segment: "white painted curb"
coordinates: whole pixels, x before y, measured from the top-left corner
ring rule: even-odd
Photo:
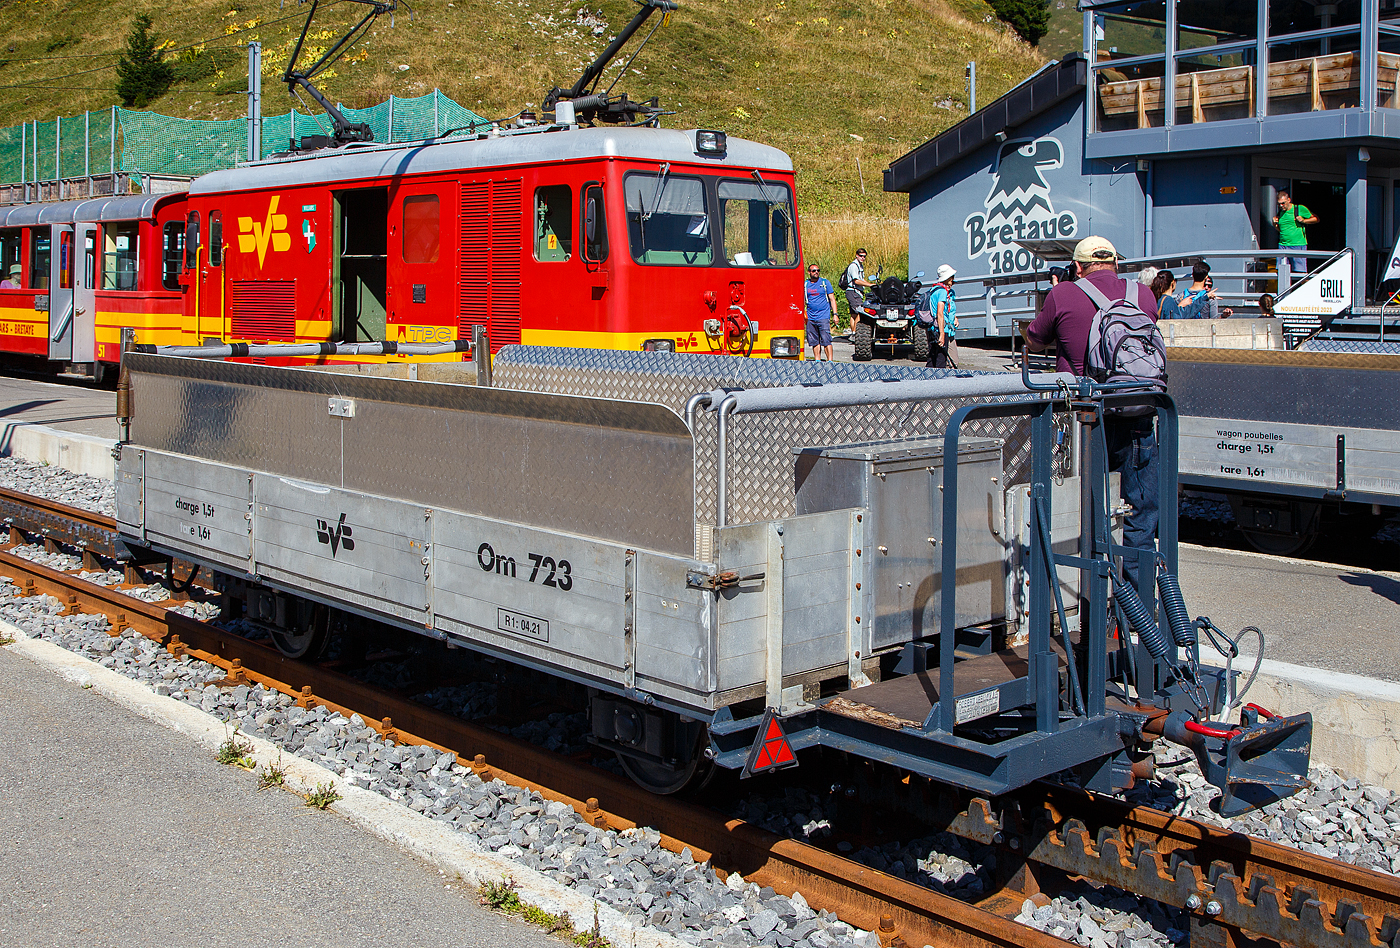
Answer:
[[[445,872],[477,885],[507,877],[514,881],[519,899],[552,914],[566,913],[579,932],[592,930],[595,908],[602,935],[621,948],[692,948],[678,939],[650,928],[640,927],[612,907],[583,896],[536,871],[493,853],[480,851],[468,837],[379,794],[344,781],[339,775],[252,735],[241,734],[255,748],[250,756],[260,765],[277,764],[285,769],[288,788],[304,793],[329,782],[343,798],[330,807],[353,823]],[[211,714],[170,697],[155,694],[147,686],[49,642],[29,637],[22,629],[0,621],[0,634],[16,639],[7,649],[51,670],[64,679],[97,692],[145,718],[187,736],[212,751],[225,742],[231,732],[228,725]]]
[[[33,462],[43,462],[75,472],[111,481],[114,477],[115,463],[111,453],[115,440],[55,429],[44,425],[14,422],[6,424],[0,429],[0,456],[20,457]]]

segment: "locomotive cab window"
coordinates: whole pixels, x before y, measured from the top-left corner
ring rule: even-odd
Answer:
[[[535,193],[535,258],[541,261],[567,261],[571,257],[573,228],[572,221],[572,194],[569,186],[558,185],[538,188]]]
[[[209,249],[208,254],[210,267],[220,267],[222,263],[223,247],[222,220],[220,211],[211,211],[209,215]]]
[[[582,209],[584,250],[583,255],[586,260],[597,263],[607,262],[609,249],[603,187],[596,185],[585,186],[583,193]]]
[[[436,263],[438,259],[441,241],[440,199],[436,194],[408,196],[404,199],[402,229],[404,262],[408,264]]]
[[[21,287],[23,266],[21,262],[22,232],[16,229],[0,231],[0,288],[15,289]]]
[[[725,256],[731,265],[787,267],[796,265],[797,255],[791,193],[785,184],[767,181],[721,181],[718,186],[718,195],[722,210]]]
[[[102,289],[107,290],[137,290],[137,259],[138,224],[134,223],[107,224],[103,226],[103,272]]]
[[[185,269],[192,269],[199,266],[200,227],[200,216],[198,211],[191,211],[187,217],[185,237]]]
[[[31,229],[30,277],[28,287],[38,290],[48,290],[49,284],[51,249],[51,238],[48,226]]]
[[[162,269],[161,278],[162,286],[168,290],[179,290],[184,251],[185,227],[184,223],[178,220],[165,223],[162,233]]]
[[[710,266],[713,259],[708,208],[704,184],[699,178],[670,175],[664,167],[660,174],[631,173],[623,179],[630,249],[634,260],[643,264]]]

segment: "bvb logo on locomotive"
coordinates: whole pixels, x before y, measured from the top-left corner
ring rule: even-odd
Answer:
[[[968,236],[968,260],[974,260],[986,254],[993,273],[1025,271],[1042,266],[1026,249],[1016,246],[1018,240],[1066,239],[1074,237],[1077,231],[1077,217],[1072,211],[1057,212],[1051,201],[1050,188],[1042,172],[1061,168],[1063,152],[1058,139],[1047,136],[1033,140],[1008,142],[1002,145],[992,170],[993,183],[984,201],[984,211],[967,216],[964,226]]]
[[[280,196],[271,196],[265,222],[258,223],[251,217],[240,217],[238,241],[240,253],[251,253],[256,251],[260,269],[264,263],[269,242],[274,252],[289,251],[291,244],[291,235],[287,231],[287,215],[277,213]]]

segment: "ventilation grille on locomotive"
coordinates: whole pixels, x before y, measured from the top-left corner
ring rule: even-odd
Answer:
[[[521,342],[520,273],[522,251],[522,182],[517,179],[506,181],[468,182],[461,186],[461,289],[459,319],[459,338],[470,338],[473,325],[486,325],[492,353],[505,346]]]
[[[234,338],[253,340],[276,339],[294,340],[295,336],[295,280],[253,280],[249,281],[233,281],[230,285],[229,309],[231,316],[231,332]]]

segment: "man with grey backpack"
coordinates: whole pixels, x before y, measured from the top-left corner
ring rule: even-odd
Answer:
[[[1157,301],[1150,287],[1117,277],[1117,251],[1107,239],[1089,236],[1078,243],[1072,256],[1080,278],[1052,286],[1038,315],[1023,332],[1030,351],[1042,351],[1054,343],[1057,347],[1057,370],[1103,382],[1134,381],[1156,391],[1165,391],[1165,346],[1156,325],[1158,314]],[[1123,500],[1133,508],[1124,521],[1124,546],[1140,549],[1154,549],[1159,517],[1158,480],[1159,469],[1154,408],[1110,410],[1104,420],[1110,470],[1120,471]],[[1125,559],[1124,574],[1129,583],[1137,585],[1137,563]]]

